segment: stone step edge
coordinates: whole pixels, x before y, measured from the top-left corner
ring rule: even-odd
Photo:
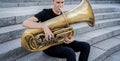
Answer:
[[[25,9],[28,10],[29,9],[30,12],[34,12],[37,13],[38,12],[41,11],[41,8],[44,8],[48,6],[45,6],[40,8],[38,5],[37,7],[27,7],[25,8],[25,7],[21,7],[21,8],[11,8],[9,9],[10,10],[11,9],[12,11],[10,11],[10,13],[15,10],[14,10],[19,9],[19,10],[16,11],[22,12],[22,10],[21,10],[23,8],[23,10],[25,10]],[[105,7],[97,7],[97,6],[93,7],[93,10],[96,10],[96,11],[105,11],[101,9],[106,9],[106,8],[109,8],[109,10],[115,11],[114,10],[117,11],[115,10],[115,7],[107,7],[105,8]],[[63,8],[64,11],[68,11],[74,7],[76,7],[76,5],[73,5],[71,6],[72,8],[68,7],[69,5],[64,8]],[[9,12],[9,11],[5,11],[5,10],[9,10],[6,8],[5,9],[0,9],[0,12],[2,12],[1,14],[3,13],[5,14],[4,12]],[[0,17],[0,18],[11,17],[11,16],[2,16],[2,17]],[[28,15],[33,15],[33,13],[29,14]],[[23,15],[22,13],[21,15],[17,15],[17,16],[20,16]],[[33,10],[31,11],[30,8]],[[99,10],[96,10],[96,9],[99,9]],[[27,14],[24,14],[24,15],[27,15]],[[27,13],[28,11],[26,11]],[[35,9],[37,9],[35,10]],[[97,8],[96,8],[97,7]],[[33,8],[34,8],[34,9]],[[108,10],[108,9],[107,9]],[[20,10],[20,11],[19,10]],[[4,11],[4,12],[3,12]],[[25,11],[24,11],[25,12]],[[6,13],[7,14],[7,13]],[[14,13],[15,14],[15,13]]]
[[[42,52],[34,52],[36,53],[31,53],[16,60],[14,61],[22,61],[20,60],[24,61],[24,59],[27,59],[25,61],[28,60],[26,61],[32,60],[36,60],[37,61],[39,60],[44,61],[48,61],[46,59],[47,57],[49,61],[53,60],[54,59],[56,61],[66,61],[63,59],[61,59],[47,56],[47,55]],[[90,46],[95,48],[102,51],[103,52],[96,57],[97,58],[91,59],[91,56],[89,59],[91,60],[87,60],[89,61],[101,61],[102,60],[107,56],[113,53],[114,52],[115,52],[120,49],[119,45],[120,47],[120,44],[119,44],[115,46],[114,46],[109,49],[105,51],[102,50],[96,47],[95,47],[92,45]],[[112,51],[113,48],[117,50]],[[98,54],[100,52],[96,50]],[[115,48],[118,47],[119,47],[119,49]],[[94,48],[90,48],[92,49]],[[104,39],[104,41],[105,41],[105,40]],[[94,50],[94,52],[95,52],[95,51]],[[113,52],[110,52],[111,51]],[[91,55],[91,52],[90,53]],[[108,53],[109,52],[111,53]],[[37,58],[36,59],[36,57],[37,57]]]
[[[22,22],[28,18],[32,17],[34,15],[27,15],[23,16],[17,16],[13,17],[15,16],[12,17],[0,18],[1,24],[0,22],[0,27],[3,27],[13,25],[22,23]],[[103,13],[95,14],[94,17],[95,15],[95,20],[98,21],[98,20],[102,20],[105,19],[103,20],[107,19],[118,18],[120,17],[120,13],[119,15],[120,12],[110,12],[112,13]]]
[[[33,3],[33,2],[26,2],[26,3],[14,3],[14,4],[13,3],[4,3],[4,2],[2,2],[3,4],[1,4],[1,6],[0,6],[1,8],[6,8],[6,7],[26,7],[27,6],[51,5],[51,2],[43,2],[43,3],[40,3],[40,2],[35,2]],[[107,1],[106,2],[99,3],[100,1],[99,2],[95,2],[95,1],[90,1],[91,4],[115,4],[115,3],[112,3],[110,0],[109,2]],[[71,4],[79,4],[80,2],[65,2],[65,5],[71,5]],[[120,4],[116,2],[116,4]],[[5,4],[9,4],[9,5],[5,5]],[[108,3],[107,2],[108,2]],[[10,5],[11,4],[11,5]]]
[[[114,26],[100,29],[96,30],[95,30],[81,34],[77,34],[79,35],[79,38],[76,34],[75,37],[75,39],[78,40],[90,43],[90,45],[91,45],[101,42],[101,40],[104,40],[112,37],[120,34],[119,30],[120,32],[120,25],[116,25],[118,26]]]
[[[101,29],[113,26],[119,25],[120,23],[120,19],[119,18],[117,19],[113,19],[103,20],[99,21],[101,20],[95,22],[95,26],[93,27],[88,26],[88,24],[86,23],[79,23],[71,25],[72,26],[74,31],[75,31],[75,35],[77,35],[88,32]],[[113,24],[111,24],[112,22]],[[115,23],[113,23],[113,22],[114,22]],[[78,26],[79,26],[79,27],[78,28]],[[83,31],[84,30],[86,31]]]
[[[21,45],[20,41],[19,43],[20,39],[16,39],[5,43],[0,44],[0,49],[1,49],[0,53],[0,57],[1,61],[2,61],[2,58],[7,59],[9,58],[10,59],[8,61],[10,60],[11,61],[14,59],[15,59],[29,53],[30,52],[25,52],[26,50],[20,47]],[[8,57],[12,57],[10,58]],[[16,54],[16,52],[17,52],[17,53]],[[21,54],[21,52],[22,52],[22,53]],[[6,60],[5,59],[5,61],[6,61]]]
[[[114,19],[114,20],[112,19],[111,20],[106,20],[106,21],[96,21],[96,24],[95,24],[94,28],[92,28],[86,25],[86,24],[75,24],[75,25],[73,25],[73,27],[75,31],[75,33],[74,33],[76,35],[81,33],[89,32],[95,30],[103,28],[110,27],[110,26],[116,26],[116,25],[119,25],[120,22],[119,17],[118,19]],[[19,25],[9,26],[8,27],[5,27],[0,29],[1,32],[0,32],[1,37],[2,37],[3,34],[5,36],[6,35],[6,37],[11,40],[16,38],[12,38],[12,39],[10,37],[8,37],[9,35],[14,33],[15,34],[16,31],[18,35],[18,30],[20,32],[19,34],[19,38],[21,33],[21,32],[24,32],[25,28],[24,27],[22,27],[22,25],[20,24]],[[1,43],[6,42],[7,40],[5,41],[5,40],[4,41],[1,41]],[[76,26],[80,26],[80,27],[75,28]],[[9,31],[4,31],[4,30],[7,30],[8,29]],[[105,24],[108,24],[108,25],[105,25]],[[85,30],[85,31],[82,31],[82,30]],[[1,38],[1,40],[4,40]],[[86,29],[88,29],[88,31]],[[81,30],[81,29],[83,29]],[[7,35],[7,34],[9,34]],[[13,35],[13,36],[15,36]],[[114,23],[113,23],[114,22]],[[3,31],[3,32],[2,31]],[[17,36],[16,36],[17,37]]]
[[[10,26],[1,27],[0,30],[1,31],[0,34],[2,34],[2,33],[7,33],[7,32],[14,31],[14,30],[18,30],[18,29],[25,29],[25,27],[22,26],[22,24],[10,25]],[[95,25],[99,24],[99,23],[102,23],[102,22],[109,22],[109,21],[113,21],[114,20],[114,21],[119,21],[120,18],[115,18],[115,19],[103,19],[103,20],[96,21]],[[76,24],[79,25],[80,23],[77,23],[72,25],[73,27],[76,26]],[[83,24],[81,23],[81,25],[83,25],[82,28],[83,26],[87,26],[88,27],[86,24]],[[2,32],[2,30],[8,29],[9,31],[6,30],[6,31],[4,31]],[[11,29],[9,29],[10,27]],[[98,22],[100,22],[98,23]]]
[[[95,20],[96,21],[101,20],[105,20],[110,19],[119,18],[120,16],[120,12],[112,12],[110,13],[104,13],[94,14]]]
[[[103,34],[100,36],[96,36],[99,38],[102,36],[103,35],[105,34]],[[103,41],[105,39],[104,37]],[[90,40],[89,38],[88,42]],[[13,50],[15,49],[13,48],[12,48]],[[115,29],[114,32],[116,31]],[[114,36],[116,35],[111,35]],[[109,36],[108,38],[110,38]],[[114,27],[113,26],[113,28],[114,28]],[[118,29],[117,28],[117,30],[118,30]],[[120,30],[120,29],[119,28],[119,30]],[[113,32],[113,31],[112,30],[112,32]],[[120,34],[120,33],[119,32],[119,34]],[[93,36],[93,38],[94,38],[94,37]],[[107,39],[107,38],[106,37],[106,39]],[[102,40],[102,39],[101,38],[101,40]],[[8,52],[9,52],[9,51],[8,50]]]
[[[104,51],[103,53],[94,59],[94,61],[102,61],[106,59],[107,57],[116,52],[119,50],[120,50],[120,44],[119,40],[120,38],[117,38],[115,35],[114,37],[104,40],[98,43],[93,45],[95,47]],[[101,43],[103,45],[104,46],[100,47]],[[103,48],[106,47],[107,45],[108,47],[107,49]],[[108,45],[111,45],[113,47],[110,47]],[[112,43],[116,43],[118,44],[113,44],[113,46]],[[105,43],[105,44],[103,44],[103,41]],[[116,35],[119,36],[120,36],[120,35]],[[107,43],[106,43],[105,42],[109,42]],[[111,40],[110,41],[110,39],[111,39]],[[98,53],[99,53],[99,52],[98,51]]]

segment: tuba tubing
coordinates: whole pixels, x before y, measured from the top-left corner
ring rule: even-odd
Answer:
[[[67,23],[68,21],[69,25],[77,23],[85,22],[88,23],[89,26],[93,27],[95,23],[94,14],[91,6],[88,0],[82,0],[80,4],[75,8],[61,15],[48,20],[44,22],[41,22],[46,25],[51,29],[54,35],[57,35],[55,34],[54,33],[54,32],[59,33],[64,32],[63,29],[64,31],[65,29],[65,33],[69,34],[70,31],[72,33],[72,37],[74,32],[71,26],[68,27],[65,21],[66,21],[66,19],[62,16],[65,16],[67,18]],[[22,47],[23,47],[27,50],[32,52],[41,51],[42,51],[54,45],[56,45],[64,43],[63,40],[64,42],[64,37],[63,35],[62,37],[63,33],[54,39],[53,38],[52,42],[48,42],[53,44],[51,44],[50,45],[46,44],[47,42],[44,41],[44,33],[42,29],[27,29],[27,31],[26,29],[22,35],[21,42]],[[54,41],[56,43],[53,43]],[[71,29],[66,29],[69,28]],[[37,36],[40,35],[42,36]],[[59,30],[56,30],[57,29]],[[66,32],[67,31],[69,32]]]

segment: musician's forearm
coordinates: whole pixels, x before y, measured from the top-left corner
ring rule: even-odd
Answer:
[[[47,26],[41,23],[37,23],[36,21],[38,20],[34,18],[30,18],[26,20],[22,23],[22,27],[23,26],[27,28],[31,28],[35,29],[33,28],[37,29],[44,28],[44,26]]]
[[[32,23],[28,22],[30,23],[25,23],[25,25],[23,24],[24,27],[29,28],[40,28],[40,25],[36,23]]]

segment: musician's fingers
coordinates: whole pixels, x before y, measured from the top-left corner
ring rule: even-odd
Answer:
[[[69,44],[71,42],[69,41],[64,41],[64,43]]]
[[[51,34],[52,38],[54,38],[54,34],[53,33]]]
[[[68,40],[67,36],[66,38],[65,36],[64,41],[67,42]]]
[[[48,37],[48,38],[50,41],[52,37],[51,33]]]
[[[48,35],[45,34],[45,38],[48,42]]]

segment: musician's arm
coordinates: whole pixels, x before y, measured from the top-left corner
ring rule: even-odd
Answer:
[[[31,17],[27,19],[22,23],[22,27],[23,26],[27,28],[34,28],[37,29],[35,28],[41,29],[39,28],[44,28],[44,26],[47,26],[41,23],[37,23],[38,19],[35,17]]]
[[[38,29],[43,29],[45,34],[45,39],[48,40],[49,36],[50,38],[55,36],[53,34],[47,25],[41,23],[37,23],[38,19],[36,17],[32,17],[30,18],[29,18],[22,23],[23,26],[27,28]]]

